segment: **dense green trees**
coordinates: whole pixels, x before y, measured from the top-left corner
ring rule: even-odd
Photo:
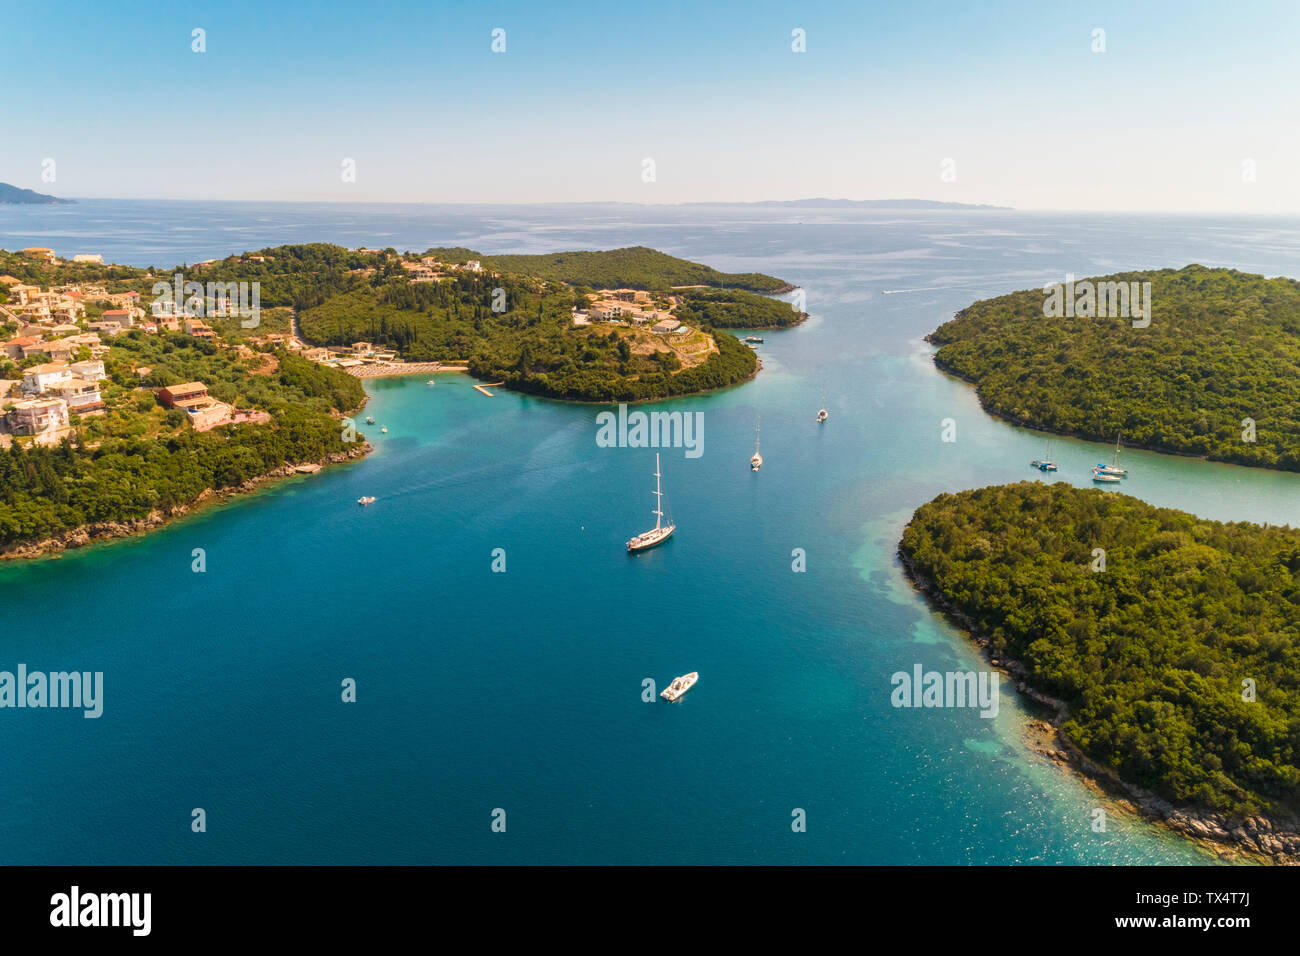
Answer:
[[[87,524],[143,518],[153,510],[189,504],[207,489],[225,489],[263,475],[286,463],[313,461],[347,450],[339,422],[330,413],[354,409],[365,401],[361,380],[283,352],[276,353],[273,372],[259,355],[249,360],[206,341],[179,334],[147,335],[135,330],[116,337],[105,364],[109,377],[102,390],[111,407],[106,416],[83,419],[79,438],[56,447],[33,447],[21,440],[0,454],[0,548],[40,539]],[[272,421],[264,425],[238,425],[195,434],[182,411],[161,409],[151,391],[141,390],[135,369],[143,365],[153,369],[143,385],[157,387],[195,380],[203,381],[213,396],[243,408],[258,408],[272,413]]]
[[[487,269],[535,276],[545,279],[596,288],[629,288],[653,290],[666,290],[673,286],[699,285],[740,289],[763,293],[771,293],[788,290],[790,286],[778,278],[758,273],[723,273],[704,265],[675,257],[653,249],[638,246],[606,251],[580,251],[533,255],[510,255],[480,256],[464,249],[430,250],[428,254],[462,262],[466,258],[478,258]]]
[[[145,517],[153,510],[193,503],[204,490],[230,488],[274,470],[287,462],[313,461],[345,449],[337,421],[306,410],[289,407],[277,413],[272,426],[243,426],[196,433],[186,427],[164,439],[108,438],[93,450],[66,441],[56,448],[16,445],[0,452],[0,548],[42,539],[92,523],[128,521]]]
[[[1151,282],[1152,318],[1148,328],[1134,328],[1127,318],[1045,317],[1043,290],[1029,290],[974,303],[932,334],[938,366],[974,383],[987,410],[1007,419],[1056,432],[1111,442],[1122,431],[1125,443],[1252,465],[1300,471],[1300,283],[1286,278],[1268,279],[1231,270],[1189,266],[1180,270],[1125,273],[1090,281]],[[1255,422],[1255,441],[1242,440],[1247,417]]]
[[[733,329],[754,329],[783,328],[798,324],[805,316],[786,302],[739,290],[699,289],[680,292],[681,304],[675,314],[685,323]]]
[[[527,367],[521,368],[518,361],[511,365],[498,352],[477,351],[469,362],[470,373],[482,378],[504,381],[508,387],[532,394],[589,402],[631,402],[683,395],[724,387],[745,380],[756,372],[757,360],[752,351],[729,334],[716,330],[704,330],[714,336],[719,350],[700,365],[674,372],[675,357],[635,356],[635,364],[621,360],[618,347],[624,340],[616,337],[614,345],[593,334],[580,357],[571,349],[541,354],[525,343],[522,348],[530,349]]]
[[[573,289],[532,275],[505,273],[492,275],[461,272],[439,282],[411,283],[399,277],[356,285],[299,314],[303,335],[315,343],[342,347],[361,340],[399,351],[408,360],[467,360],[472,375],[506,382],[509,387],[534,394],[584,401],[631,401],[666,397],[726,386],[747,379],[757,369],[756,357],[733,337],[710,326],[769,327],[797,322],[800,316],[786,303],[736,290],[690,290],[678,314],[690,327],[711,333],[719,349],[701,365],[683,370],[676,355],[639,353],[615,327],[573,328],[571,310],[575,303]],[[434,250],[428,254],[454,260],[470,250]],[[588,258],[607,255],[622,261],[615,253],[588,254]]]
[[[1300,810],[1300,531],[1242,523],[1221,524],[1117,494],[1055,483],[1026,482],[940,496],[918,509],[903,535],[899,550],[921,580],[929,582],[991,640],[992,655],[1020,660],[1031,684],[1068,702],[1072,714],[1063,729],[1084,751],[1121,775],[1178,803],[1234,813],[1267,808],[1294,814]],[[1093,571],[1094,548],[1105,548],[1105,571]],[[1245,679],[1254,681],[1257,701],[1242,700]]]

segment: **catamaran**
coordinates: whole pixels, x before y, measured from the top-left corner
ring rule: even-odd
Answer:
[[[686,675],[675,678],[670,685],[659,695],[670,702],[676,701],[690,689],[698,680],[698,672],[692,672]]]
[[[1098,463],[1094,470],[1101,474],[1116,477],[1125,477],[1127,473],[1125,469],[1118,467],[1117,463],[1118,455],[1120,451],[1120,441],[1122,437],[1122,432],[1117,438],[1116,447],[1112,462],[1109,466],[1102,463]]]
[[[670,523],[665,526],[662,522],[663,516],[660,466],[658,452],[656,458],[656,492],[657,504],[653,512],[657,517],[655,527],[634,537],[627,542],[626,546],[629,553],[647,549],[656,546],[671,536],[675,529],[675,524]]]
[[[750,461],[752,471],[757,472],[763,464],[763,460],[759,450],[759,426],[756,424],[756,439],[755,452]]]

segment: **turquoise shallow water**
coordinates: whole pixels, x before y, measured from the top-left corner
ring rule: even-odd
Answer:
[[[385,244],[534,250],[646,243],[723,268],[768,271],[805,286],[812,320],[797,329],[764,333],[764,371],[748,385],[656,407],[704,414],[704,455],[663,452],[664,485],[679,532],[663,547],[629,559],[622,542],[651,523],[653,450],[597,447],[596,407],[551,403],[502,391],[487,399],[459,375],[371,381],[374,455],[309,478],[296,478],[146,537],[0,570],[0,668],[103,670],[106,688],[102,719],[62,711],[0,710],[0,863],[398,862],[1059,863],[1204,863],[1203,853],[1164,832],[1113,814],[1106,834],[1089,829],[1096,796],[1021,745],[1022,710],[1008,687],[996,721],[965,710],[896,710],[888,702],[894,670],[978,668],[975,652],[906,586],[893,552],[910,511],[939,492],[1029,477],[1043,438],[986,417],[969,387],[935,371],[921,336],[973,298],[1124,265],[1227,264],[1277,275],[1297,249],[1296,223],[967,214],[866,216],[801,223],[792,215],[637,209],[553,210],[329,209],[265,210],[260,242],[215,235],[185,258],[310,237],[359,244],[366,221]],[[1127,492],[1214,518],[1300,523],[1300,477],[1129,451]],[[133,223],[152,216],[164,233],[177,204],[88,204],[51,226],[128,261],[158,260],[150,248],[130,256]],[[1059,440],[1060,478],[1084,484],[1103,446]],[[693,669],[701,681],[678,705],[642,702],[642,679],[664,683]],[[28,220],[0,219],[0,246],[46,239]],[[758,476],[746,466],[760,414],[765,465]],[[190,832],[191,808],[207,810],[208,833]],[[340,702],[340,681],[357,680],[357,703]],[[941,420],[957,420],[957,442],[940,442]],[[207,573],[191,572],[192,549],[206,550]],[[807,833],[791,832],[793,809],[807,811]],[[807,572],[791,572],[794,548],[806,550]],[[506,833],[491,832],[493,809],[506,810]],[[507,572],[491,572],[493,549],[505,549]],[[812,422],[824,387],[830,423]],[[214,223],[230,208],[194,206]]]

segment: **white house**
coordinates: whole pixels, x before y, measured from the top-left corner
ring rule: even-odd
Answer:
[[[42,438],[55,442],[69,426],[68,404],[61,398],[37,398],[16,403],[12,410],[13,429],[16,434],[38,436],[37,442],[42,444]]]
[[[73,376],[93,382],[106,378],[104,363],[100,358],[85,361],[72,363],[69,368]]]
[[[38,395],[45,392],[60,383],[72,379],[74,374],[69,365],[63,361],[35,366],[24,371],[23,391],[29,394]]]
[[[51,390],[51,395],[61,398],[67,404],[68,410],[82,415],[105,407],[97,382],[75,378],[71,378],[57,384]]]

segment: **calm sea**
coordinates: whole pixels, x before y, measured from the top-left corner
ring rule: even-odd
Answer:
[[[988,418],[968,387],[936,372],[922,336],[972,300],[1078,275],[1197,262],[1272,274],[1295,273],[1300,223],[1290,220],[955,212],[913,214],[728,208],[352,206],[85,201],[73,207],[0,208],[0,247],[44,246],[158,268],[286,242],[531,252],[644,244],[727,270],[772,272],[805,288],[811,320],[797,329],[762,333],[764,370],[751,384],[657,407],[703,414],[703,455],[662,454],[663,483],[679,532],[662,548],[630,559],[622,542],[652,524],[653,451],[596,446],[596,408],[475,392],[461,375],[370,382],[376,453],[358,464],[287,482],[148,536],[0,570],[0,669],[103,671],[104,716],[53,710],[0,710],[0,863],[1191,863],[1208,859],[1186,842],[1115,812],[1103,834],[1090,827],[1100,799],[1020,743],[1025,713],[1008,685],[996,720],[969,710],[892,709],[892,672],[979,668],[979,658],[905,583],[894,553],[912,509],[939,493],[1026,478],[1043,438]],[[1210,517],[1300,524],[1300,477],[1129,451],[1127,493]],[[1084,485],[1106,447],[1058,440],[1059,478]],[[697,670],[701,681],[678,705],[643,702],[642,689]],[[747,466],[759,417],[765,466],[757,476]],[[956,420],[957,442],[940,442],[943,419]],[[207,832],[191,832],[193,809],[206,811]],[[340,700],[346,678],[357,681],[356,703]],[[195,548],[206,552],[206,573],[190,570]],[[492,572],[494,550],[504,549],[506,573]],[[830,422],[813,423],[824,392]],[[806,553],[806,572],[792,571],[796,548]]]

